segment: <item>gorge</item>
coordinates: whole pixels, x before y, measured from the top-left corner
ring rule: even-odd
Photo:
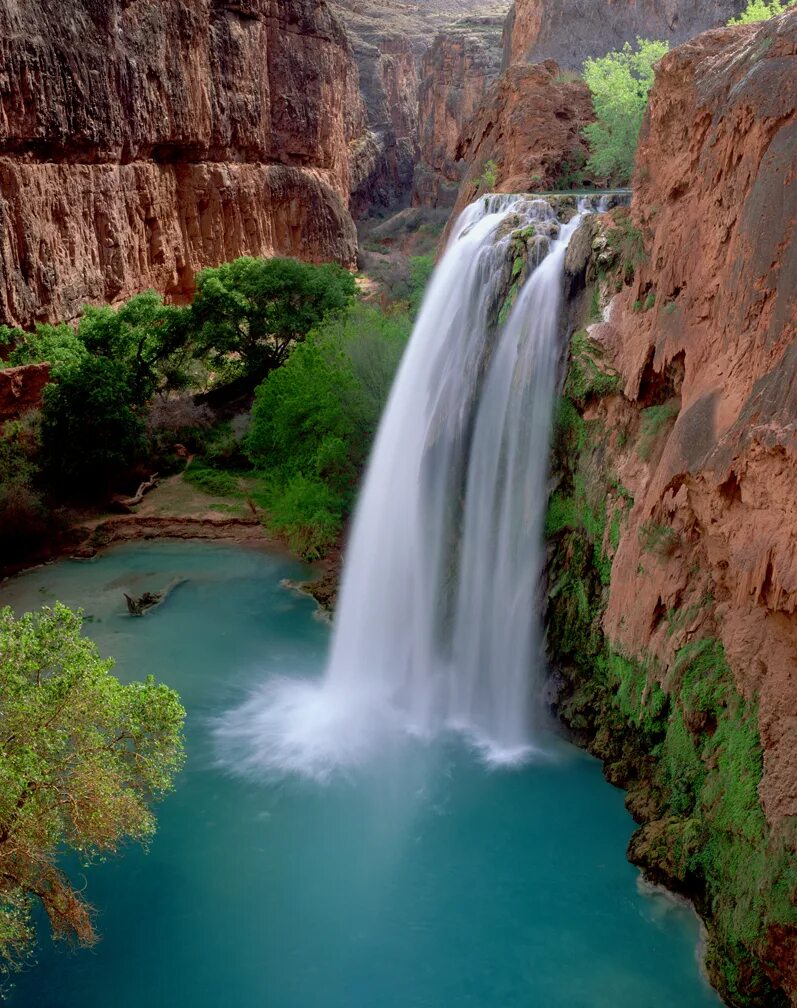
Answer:
[[[133,851],[87,872],[103,941],[91,955],[39,942],[37,966],[14,978],[9,1004],[85,1008],[117,990],[119,1004],[362,1005],[560,1005],[564,1008],[726,1004],[739,1008],[797,1006],[797,597],[794,439],[797,377],[797,8],[777,3],[764,21],[726,25],[747,3],[519,1],[512,5],[303,0],[69,0],[64,4],[0,1],[0,324],[0,356],[0,478],[0,530],[38,493],[60,523],[49,556],[81,555],[0,583],[0,601],[20,613],[60,600],[89,614],[83,631],[117,659],[125,683],[153,671],[185,698],[188,763],[162,808],[149,856]],[[19,446],[37,459],[48,408],[72,363],[18,353],[64,322],[101,362],[118,317],[101,306],[126,306],[140,366],[153,333],[166,334],[150,399],[132,403],[139,455],[89,504],[49,487],[46,467],[19,491]],[[224,273],[196,274],[240,257],[283,257],[358,270],[358,296],[308,321],[280,366],[246,374],[254,331],[265,341],[256,288],[234,288]],[[629,190],[596,172],[588,127],[599,113],[583,65],[644,36],[672,46],[655,66]],[[181,521],[209,536],[245,529],[248,545],[110,542],[173,534]],[[176,584],[161,607],[131,622],[122,599]],[[330,632],[295,583],[301,578],[334,613]],[[311,279],[287,311],[299,317],[322,285]],[[252,550],[260,522],[269,528],[264,552]],[[81,877],[82,860],[65,858],[66,874]],[[284,549],[322,563],[312,573]],[[152,495],[127,504],[151,477]]]

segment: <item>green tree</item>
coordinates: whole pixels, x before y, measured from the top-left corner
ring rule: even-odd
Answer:
[[[144,425],[131,406],[133,399],[130,371],[125,364],[103,357],[88,356],[83,362],[60,369],[56,381],[45,387],[42,420],[42,462],[48,481],[72,498],[86,498],[106,491],[123,470],[131,464],[143,446]]]
[[[27,552],[44,538],[49,530],[51,516],[38,487],[38,458],[40,447],[40,416],[35,412],[29,412],[21,419],[0,425],[0,557],[7,562],[16,561],[26,556]]]
[[[228,364],[231,357],[240,363],[241,374],[257,379],[262,378],[285,361],[293,343],[302,340],[328,313],[342,310],[350,304],[356,292],[355,279],[337,264],[312,265],[285,258],[260,259],[241,258],[230,263],[202,271],[197,278],[197,290],[192,306],[192,314],[197,335],[196,353],[209,356],[220,368]]]
[[[654,80],[654,66],[669,50],[666,42],[637,39],[636,48],[627,43],[623,49],[600,58],[587,60],[584,67],[584,77],[591,91],[596,120],[585,128],[584,133],[590,144],[592,153],[587,166],[595,175],[606,178],[613,184],[627,185],[631,178],[640,129],[647,106],[649,93]]]
[[[347,313],[327,320],[293,351],[285,365],[271,373],[257,390],[246,448],[254,465],[264,475],[267,489],[264,502],[277,529],[286,533],[297,550],[312,558],[332,544],[353,501],[359,477],[412,324],[407,313],[382,313],[378,308],[360,303]]]
[[[761,22],[784,13],[794,5],[794,0],[756,0],[749,0],[747,7],[738,18],[732,19],[728,22],[729,26]]]
[[[129,374],[130,404],[142,405],[149,400],[160,384],[172,387],[183,384],[181,375],[188,353],[190,314],[188,309],[164,304],[162,298],[152,290],[133,297],[118,308],[85,306],[78,328],[79,340],[90,354],[103,357],[124,364]]]
[[[76,363],[85,358],[87,352],[83,342],[72,327],[66,324],[57,325],[37,324],[32,332],[6,327],[0,327],[0,344],[5,343],[12,347],[7,358],[7,365],[12,366],[48,362],[55,368]]]
[[[16,619],[9,608],[0,610],[0,950],[7,969],[19,964],[35,942],[33,911],[37,903],[43,906],[55,936],[90,944],[96,940],[90,909],[58,863],[65,849],[74,851],[85,861],[117,851],[126,838],[146,843],[156,827],[150,804],[168,790],[183,758],[182,731],[184,712],[175,693],[152,679],[124,685],[110,673],[114,662],[100,658],[96,646],[81,634],[81,615],[58,603],[53,607]]]

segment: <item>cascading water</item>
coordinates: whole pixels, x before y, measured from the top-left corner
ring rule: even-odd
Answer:
[[[356,765],[398,729],[426,736],[453,727],[474,740],[491,761],[519,761],[533,749],[532,697],[542,679],[540,606],[537,597],[542,564],[542,534],[552,410],[557,376],[559,312],[565,251],[581,215],[560,226],[548,201],[513,195],[481,198],[462,213],[434,277],[397,376],[374,446],[350,538],[328,666],[322,682],[281,678],[226,718],[218,731],[239,766],[324,776],[336,767]],[[540,258],[503,325],[497,315],[503,293],[516,268],[509,253],[520,234]]]

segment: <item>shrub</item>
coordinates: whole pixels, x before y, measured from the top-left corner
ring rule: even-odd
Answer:
[[[131,407],[132,394],[129,371],[123,364],[103,357],[90,356],[80,363],[61,369],[58,380],[45,388],[42,421],[42,454],[45,473],[52,484],[69,497],[85,499],[107,491],[112,483],[133,461],[144,445],[143,437],[144,425]]]
[[[497,185],[498,173],[499,169],[497,163],[491,159],[486,162],[483,168],[482,172],[476,183],[477,189],[479,193],[486,193],[494,191]]]
[[[263,476],[266,489],[262,498],[275,528],[284,532],[305,556],[315,555],[334,540],[353,502],[358,476],[363,466],[411,326],[407,314],[386,314],[371,306],[358,303],[344,316],[328,320],[293,350],[286,364],[270,374],[257,390],[246,447],[251,461]]]
[[[587,166],[595,175],[606,178],[613,184],[625,185],[630,181],[640,130],[654,78],[654,64],[668,52],[667,42],[637,39],[636,48],[627,43],[622,50],[609,53],[603,57],[585,61],[584,77],[592,93],[596,121],[585,127],[584,133],[590,144],[592,154]]]
[[[355,279],[338,264],[312,265],[285,258],[259,259],[244,257],[218,267],[204,270],[197,276],[197,289],[191,309],[193,325],[196,332],[196,354],[209,358],[214,364],[222,365],[233,355],[244,375],[260,379],[285,362],[293,344],[303,339],[329,313],[343,310],[350,304],[356,293]]]
[[[737,25],[761,22],[786,12],[790,7],[794,6],[794,0],[749,0],[748,5],[739,17],[729,20],[728,25],[732,26]]]

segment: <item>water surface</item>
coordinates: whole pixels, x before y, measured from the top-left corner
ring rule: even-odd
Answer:
[[[86,609],[89,630],[126,680],[151,672],[180,691],[188,712],[188,765],[159,811],[159,831],[147,855],[137,848],[85,872],[103,941],[93,950],[72,952],[43,940],[36,966],[21,977],[8,1003],[13,1008],[512,1008],[715,1008],[720,1002],[700,977],[696,954],[699,926],[690,911],[644,891],[623,853],[633,828],[620,792],[604,782],[598,762],[562,743],[555,758],[514,771],[488,771],[455,743],[390,749],[367,771],[323,784],[235,775],[214,741],[215,721],[270,675],[320,676],[326,655],[329,628],[314,617],[314,603],[279,586],[282,578],[300,576],[301,567],[283,558],[225,545],[178,542],[123,545],[90,562],[64,561],[0,586],[0,602],[30,609],[56,599]],[[176,578],[186,579],[161,607],[139,620],[126,615],[122,591],[158,590]]]

